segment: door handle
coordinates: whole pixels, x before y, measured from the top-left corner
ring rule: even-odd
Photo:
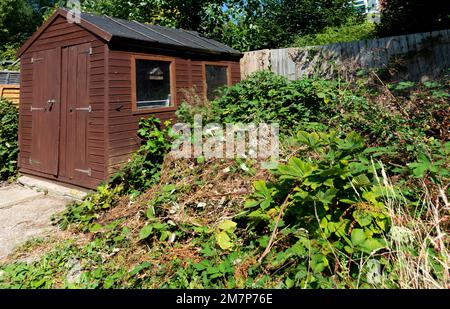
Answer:
[[[52,99],[50,100],[48,100],[47,103],[48,106],[46,110],[51,111],[53,107],[53,106],[56,102],[56,100]]]

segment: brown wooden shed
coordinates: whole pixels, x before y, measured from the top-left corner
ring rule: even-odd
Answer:
[[[196,32],[145,24],[108,17],[82,13],[80,21],[73,24],[67,10],[58,9],[19,50],[17,56],[21,58],[21,77],[19,131],[19,164],[21,172],[88,188],[93,188],[110,176],[138,147],[140,142],[136,134],[140,118],[153,115],[163,120],[173,119],[178,105],[183,99],[183,89],[196,88],[200,96],[211,96],[217,87],[237,83],[240,79],[240,53],[216,41],[204,38]]]

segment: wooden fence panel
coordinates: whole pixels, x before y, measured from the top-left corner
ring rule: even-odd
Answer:
[[[241,67],[242,79],[256,71],[270,70],[291,80],[309,76],[316,74],[320,76],[331,77],[333,72],[336,73],[335,64],[349,74],[359,69],[380,69],[387,68],[394,63],[398,66],[403,66],[406,72],[404,78],[412,80],[424,80],[438,76],[447,71],[450,63],[450,30],[438,31],[383,38],[372,40],[366,40],[353,42],[339,43],[322,46],[254,51],[246,53],[241,61]]]
[[[18,106],[19,104],[20,90],[20,86],[18,85],[0,85],[0,96],[9,100],[14,104]]]

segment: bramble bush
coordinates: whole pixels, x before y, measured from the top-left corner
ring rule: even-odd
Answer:
[[[135,197],[144,192],[152,185],[156,184],[159,180],[161,168],[165,154],[169,151],[171,146],[170,139],[172,135],[171,130],[168,126],[161,128],[161,121],[153,116],[140,121],[138,135],[142,139],[142,144],[138,150],[133,156],[118,172],[113,175],[108,183],[100,185],[94,193],[90,194],[81,202],[76,202],[71,205],[56,219],[62,229],[66,229],[70,224],[74,224],[81,230],[85,232],[97,228],[93,222],[100,214],[116,206],[120,196],[127,195]]]
[[[379,94],[368,90],[366,80],[350,84],[339,80],[306,79],[292,82],[268,72],[259,72],[238,84],[224,90],[224,96],[212,102],[196,104],[192,111],[187,103],[179,113],[179,120],[191,122],[194,114],[199,113],[216,122],[279,122],[282,135],[281,164],[274,170],[261,172],[248,159],[245,166],[254,179],[224,167],[223,160],[202,160],[168,161],[162,183],[159,178],[162,161],[170,146],[171,133],[169,129],[161,129],[157,120],[142,121],[139,133],[144,142],[136,155],[107,185],[100,186],[98,192],[67,209],[62,226],[73,226],[97,238],[86,245],[57,248],[32,266],[21,263],[0,266],[4,273],[0,286],[30,286],[23,283],[25,272],[34,287],[55,287],[68,272],[67,255],[79,257],[83,269],[80,282],[66,285],[72,287],[244,288],[349,288],[448,287],[448,237],[444,232],[448,224],[449,165],[448,116],[445,106],[448,90],[439,82],[416,84],[406,82],[389,85],[387,99],[378,104]],[[121,203],[117,212],[127,214],[120,218],[95,220],[118,203],[118,197],[128,195],[126,204]],[[57,268],[48,268],[49,261],[58,261]],[[229,163],[228,167],[243,163],[237,160]],[[145,191],[144,199],[133,199]]]

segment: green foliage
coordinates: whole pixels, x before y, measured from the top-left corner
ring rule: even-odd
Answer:
[[[0,0],[0,45],[2,50],[5,43],[21,43],[34,31],[39,22],[33,9],[29,2],[25,0]]]
[[[16,56],[16,53],[18,46],[17,44],[6,44],[1,48],[0,49],[0,68],[6,70],[19,70],[20,68],[20,63],[18,62],[14,65],[3,65],[1,64],[5,61],[15,61]]]
[[[420,179],[429,178],[433,183],[438,184],[444,186],[449,183],[450,179],[450,141],[444,143],[434,140],[432,144],[430,145],[428,153],[423,152],[418,155],[417,161],[409,164],[408,166],[411,171],[413,176]]]
[[[347,42],[371,39],[374,38],[374,34],[375,24],[371,22],[367,21],[358,21],[352,20],[341,26],[332,26],[326,27],[323,31],[319,33],[315,33],[297,37],[294,42],[293,46],[297,47],[312,46],[331,44],[336,43]]]
[[[14,176],[17,170],[18,141],[18,109],[10,102],[0,98],[0,181],[8,179],[9,177]]]
[[[215,111],[219,121],[226,123],[275,122],[280,123],[280,127],[285,129],[294,127],[301,123],[308,122],[311,113],[310,108],[314,108],[324,101],[315,90],[314,85],[312,80],[302,80],[290,82],[285,78],[266,71],[262,71],[254,74],[240,83],[226,89],[223,96],[212,102],[213,110]]]
[[[237,0],[228,0],[207,6],[203,13],[204,17],[201,26],[201,31],[207,36],[218,40],[232,47],[242,51],[246,51],[267,48],[278,48],[292,45],[295,34],[302,35],[313,34],[322,31],[325,27],[338,26],[346,22],[349,17],[356,15],[350,2],[343,0],[335,0],[331,1],[325,0],[311,0],[303,1],[285,0],[281,1],[267,0],[262,1],[258,0],[243,1]]]
[[[89,195],[80,203],[73,203],[59,216],[58,220],[61,228],[65,229],[71,224],[75,225],[78,229],[84,232],[96,230],[99,227],[93,223],[100,214],[116,206],[118,202],[119,197],[126,194],[135,197],[159,181],[160,172],[164,157],[170,148],[169,138],[171,134],[169,128],[160,129],[160,120],[154,117],[141,120],[138,135],[142,139],[142,144],[137,152],[123,168],[112,177],[109,183],[100,185],[95,192]]]
[[[125,287],[127,283],[137,285],[136,281],[124,266],[117,265],[108,258],[117,254],[119,248],[125,250],[129,245],[128,237],[130,233],[127,228],[118,228],[118,222],[113,222],[102,229],[93,240],[83,245],[71,240],[56,243],[54,247],[49,253],[45,253],[40,260],[28,263],[24,262],[18,262],[0,266],[0,288],[19,289],[38,289],[61,288],[84,289]]]
[[[422,1],[404,0],[381,0],[381,20],[377,28],[377,32],[379,36],[387,36],[408,34],[413,33],[430,32],[436,30],[448,29],[450,26],[450,16],[448,10],[442,8],[446,7],[441,0]],[[411,20],[415,20],[412,24]]]
[[[359,271],[357,265],[352,265],[353,260],[372,255],[377,251],[386,247],[382,236],[389,231],[390,222],[382,201],[382,189],[375,179],[372,165],[365,155],[363,139],[355,133],[351,133],[344,137],[339,137],[336,132],[324,133],[312,133],[300,132],[293,139],[294,143],[305,146],[302,156],[291,158],[287,164],[280,165],[273,173],[277,177],[269,183],[259,182],[255,183],[255,192],[247,202],[249,228],[260,238],[259,242],[263,249],[268,245],[266,240],[276,228],[283,239],[282,244],[275,245],[266,259],[269,268],[276,269],[289,265],[289,271],[284,274],[294,280],[291,284],[298,287],[310,285],[318,278],[322,280],[334,273],[341,267],[336,260],[346,256],[349,262],[350,272]],[[313,279],[309,278],[304,269],[311,269]],[[349,270],[341,269],[344,273]],[[281,212],[281,217],[276,216]]]
[[[82,202],[75,202],[68,206],[65,211],[59,215],[58,221],[60,228],[64,230],[67,229],[70,224],[74,224],[78,229],[84,232],[91,231],[95,231],[97,227],[93,222],[102,213],[116,206],[118,201],[118,197],[123,193],[123,185],[112,187],[106,184],[102,184],[97,188],[95,192],[90,194],[84,198]]]
[[[159,181],[160,170],[166,153],[170,150],[171,145],[170,140],[172,137],[171,129],[167,126],[161,129],[161,121],[155,117],[151,117],[146,119],[142,119],[139,124],[140,128],[138,132],[138,135],[142,141],[142,145],[137,152],[124,167],[121,168],[119,172],[112,176],[110,182],[112,186],[122,185],[124,189],[124,193],[131,194],[139,194],[139,192],[143,192],[152,185]]]
[[[170,1],[164,0],[90,0],[85,0],[82,4],[83,9],[93,13],[104,14],[120,18],[134,20],[142,22],[192,30],[198,30],[201,22],[202,13],[205,7],[211,3],[217,3],[221,1],[207,0],[172,0]]]

